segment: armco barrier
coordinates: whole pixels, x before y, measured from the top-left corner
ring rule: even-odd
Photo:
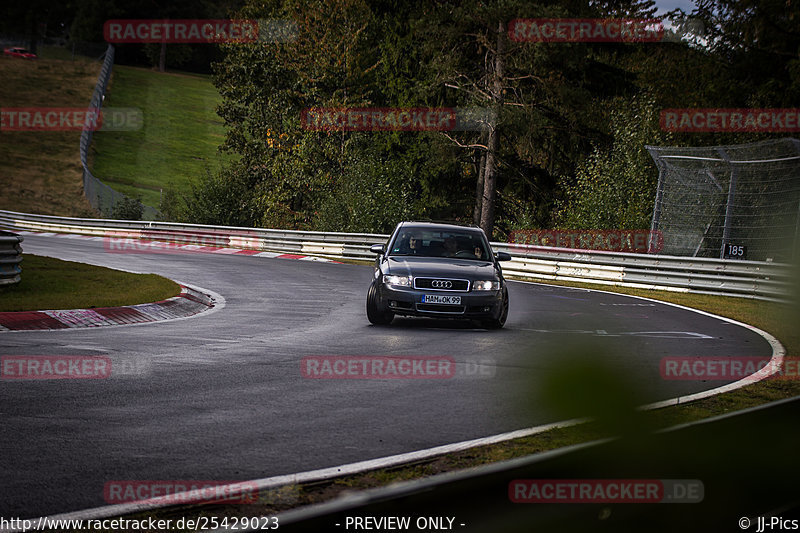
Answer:
[[[792,272],[790,265],[780,263],[681,257],[660,255],[562,249],[506,243],[491,243],[496,251],[507,251],[512,254],[513,260],[503,265],[504,274],[548,280],[579,281],[635,287],[776,299],[786,298],[790,288]]]
[[[621,286],[779,300],[789,298],[792,281],[792,266],[780,263],[681,257],[661,255],[579,250],[506,243],[491,243],[495,251],[506,251],[512,255],[512,261],[503,264],[504,274],[524,279],[574,281]],[[380,234],[311,232],[289,230],[225,227],[159,222],[69,218],[0,211],[0,227],[22,230],[83,234],[121,238],[137,238],[189,244],[209,244],[214,246],[313,255],[335,259],[373,260],[375,256],[368,250],[371,244],[386,242],[389,236]]]
[[[20,264],[22,260],[22,253],[21,244],[23,237],[7,231],[0,231],[0,286],[6,286],[18,283],[21,278],[21,269]]]

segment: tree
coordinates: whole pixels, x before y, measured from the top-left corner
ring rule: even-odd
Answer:
[[[69,4],[74,6],[75,15],[71,23],[70,36],[73,42],[86,42],[99,43],[104,42],[104,22],[114,19],[227,19],[245,0],[75,0]],[[146,64],[157,67],[162,73],[169,66],[178,66],[195,71],[208,72],[210,62],[219,58],[218,48],[212,43],[184,44],[169,44],[165,42],[142,44],[118,44],[115,59],[117,63],[130,64]]]
[[[437,71],[440,84],[450,90],[443,96],[464,106],[476,106],[491,110],[494,120],[483,133],[445,135],[457,146],[474,152],[472,160],[477,162],[473,218],[491,236],[499,237],[509,229],[510,221],[505,219],[505,212],[517,211],[519,202],[533,202],[543,223],[549,219],[549,204],[558,173],[571,171],[578,156],[589,148],[589,140],[601,135],[601,115],[593,104],[597,94],[619,79],[619,74],[597,63],[590,45],[509,41],[507,21],[517,18],[555,18],[598,16],[598,10],[584,2],[535,4],[508,0],[495,2],[438,3],[439,15],[430,16],[430,45],[437,52],[430,55],[430,69]],[[495,232],[499,192],[502,228]],[[455,22],[442,23],[448,16]]]
[[[679,43],[567,43],[521,42],[508,37],[507,24],[517,18],[653,17],[652,0],[569,1],[532,3],[515,0],[420,1],[372,0],[250,0],[236,16],[243,18],[291,19],[298,26],[298,39],[289,43],[224,45],[225,58],[216,67],[215,81],[224,99],[219,112],[229,128],[223,148],[240,156],[220,178],[246,184],[248,219],[259,225],[356,231],[388,231],[395,217],[452,219],[477,222],[495,239],[522,223],[544,227],[553,225],[558,196],[589,184],[583,177],[601,167],[623,169],[622,161],[609,151],[624,140],[612,114],[639,120],[632,114],[646,94],[655,112],[666,107],[717,106],[738,94],[732,69],[708,50]],[[336,107],[404,107],[483,108],[491,118],[482,130],[434,132],[374,132],[314,131],[302,125],[303,110]],[[641,163],[641,147],[620,146],[634,168]],[[656,143],[657,132],[647,130],[640,138]],[[679,137],[686,142],[711,138],[696,134]],[[383,216],[374,205],[391,206],[391,216]],[[608,207],[600,207],[595,215],[600,220]],[[594,152],[591,169],[584,160]]]
[[[697,8],[689,15],[679,13],[679,19],[696,18],[704,22],[707,45],[717,58],[729,66],[737,83],[731,90],[739,93],[739,99],[746,99],[749,107],[795,107],[800,97],[800,3],[781,0],[697,0]]]
[[[45,0],[30,0],[25,2],[6,2],[3,8],[3,16],[0,20],[0,32],[6,36],[23,37],[28,41],[27,47],[36,54],[39,40],[46,37],[55,36],[61,37],[65,26],[69,24],[75,14],[74,4],[67,2],[49,2]]]
[[[614,101],[610,119],[613,142],[609,148],[596,147],[590,155],[578,166],[573,184],[566,187],[565,198],[557,203],[556,226],[573,229],[617,228],[624,229],[648,229],[654,203],[658,172],[645,146],[671,143],[673,136],[660,130],[658,109],[654,99],[646,94],[631,100],[619,98]]]

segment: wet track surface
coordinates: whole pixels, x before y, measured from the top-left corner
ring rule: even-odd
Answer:
[[[605,362],[642,386],[649,402],[713,388],[725,383],[662,380],[658,364],[663,356],[770,356],[771,345],[752,331],[709,316],[640,299],[576,289],[514,282],[509,283],[511,306],[505,330],[480,330],[471,323],[398,318],[388,327],[370,326],[363,307],[373,268],[367,266],[214,254],[107,254],[102,241],[26,235],[24,252],[161,275],[218,292],[227,300],[224,309],[188,320],[124,327],[34,332],[0,332],[0,355],[104,355],[127,362],[132,371],[109,379],[0,381],[0,516],[33,517],[105,505],[103,486],[113,480],[245,480],[321,468],[477,438],[559,420],[548,407],[530,402],[537,378],[563,364],[556,351],[568,341],[587,340]],[[449,379],[304,379],[300,360],[310,355],[451,356],[457,363],[457,375]]]

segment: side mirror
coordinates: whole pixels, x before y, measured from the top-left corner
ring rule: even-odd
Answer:
[[[512,260],[512,256],[509,253],[505,252],[496,252],[496,257],[498,261],[508,261]]]
[[[385,252],[385,245],[383,244],[372,244],[370,248],[371,252],[378,255],[386,253]]]

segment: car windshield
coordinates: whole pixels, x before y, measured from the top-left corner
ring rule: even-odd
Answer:
[[[480,260],[487,261],[489,257],[484,241],[479,233],[473,232],[453,230],[409,229],[400,232],[393,242],[389,255],[394,256],[447,257],[465,259]]]

